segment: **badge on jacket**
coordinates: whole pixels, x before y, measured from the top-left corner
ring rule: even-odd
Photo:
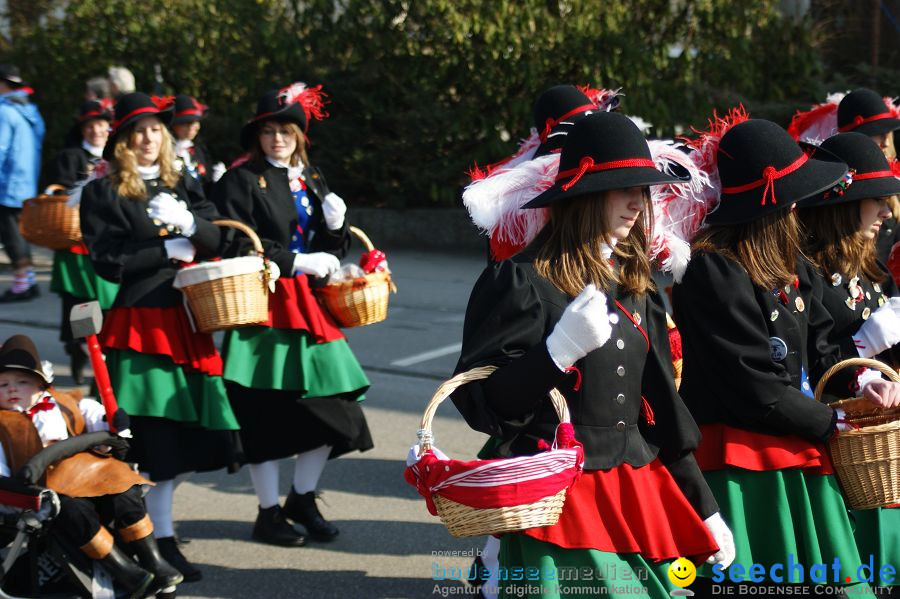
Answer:
[[[782,361],[786,358],[788,351],[787,343],[779,337],[770,337],[770,344],[771,356],[774,361]]]

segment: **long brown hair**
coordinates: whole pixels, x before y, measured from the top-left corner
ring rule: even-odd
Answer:
[[[136,137],[134,124],[128,130],[120,133],[114,143],[114,158],[110,163],[110,176],[118,194],[124,197],[137,200],[147,199],[147,190],[138,170],[138,164],[136,155],[129,147]],[[174,163],[175,157],[172,138],[165,126],[161,126],[162,137],[159,155],[157,161],[160,167],[160,178],[167,187],[174,189],[181,177],[181,172],[176,169]]]
[[[878,266],[876,249],[874,240],[866,240],[859,230],[861,225],[860,203],[854,201],[834,205],[801,209],[797,212],[804,229],[803,250],[818,267],[826,273],[839,273],[846,279],[861,274],[871,281],[880,283],[887,279],[886,273]]]
[[[279,121],[275,120],[268,120],[257,124],[256,133],[253,138],[253,142],[250,151],[251,160],[258,162],[264,161],[266,156],[260,143],[259,138],[262,127],[268,123],[272,123],[285,126],[291,131],[297,141],[296,147],[290,158],[290,166],[295,166],[299,165],[308,166],[309,164],[306,147],[306,137],[298,125],[292,122]]]
[[[618,241],[613,250],[618,258],[622,269],[617,273],[602,255],[602,244],[611,244],[610,232],[607,228],[607,205],[605,193],[594,194],[550,204],[549,215],[550,235],[539,251],[534,263],[536,271],[569,296],[578,295],[587,284],[594,283],[600,290],[608,290],[614,281],[630,293],[643,294],[655,288],[651,275],[648,253],[648,241],[652,227],[652,212],[649,208],[649,190],[644,188],[644,208],[626,238]]]
[[[798,257],[800,256],[800,229],[796,218],[792,210],[782,210],[747,223],[732,225],[715,225],[701,231],[695,238],[692,244],[692,254],[701,251],[715,252],[734,260],[744,267],[754,284],[765,289],[772,289],[786,285],[794,281]]]

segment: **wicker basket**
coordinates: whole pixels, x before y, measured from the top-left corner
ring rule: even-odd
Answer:
[[[79,207],[66,205],[69,199],[67,195],[53,194],[55,195],[41,195],[37,197],[25,200],[22,207],[19,225],[21,233],[26,240],[33,244],[56,250],[64,250],[80,243],[82,239],[80,228]]]
[[[374,272],[358,278],[330,285],[317,289],[316,293],[321,302],[341,327],[348,328],[377,323],[386,319],[389,295],[391,291],[396,292],[389,273],[383,272]],[[349,226],[350,232],[360,239],[369,252],[375,247],[365,233],[357,227]]]
[[[277,267],[264,258],[261,242],[253,230],[242,222],[231,220],[217,220],[212,223],[220,226],[236,228],[246,234],[252,240],[256,255],[214,261],[182,268],[176,276],[174,286],[182,291],[190,308],[198,331],[208,333],[261,323],[268,320],[268,306],[269,284],[278,277],[272,270]]]
[[[860,397],[833,402],[830,407],[844,409],[847,422],[860,428],[849,431],[836,433],[829,441],[828,446],[835,469],[849,507],[855,509],[868,509],[900,503],[900,408],[881,409],[864,398]],[[892,380],[900,382],[900,375],[882,363],[871,359],[855,358],[840,362],[826,371],[815,390],[815,398],[820,401],[826,381],[841,368],[863,366],[879,370]]]
[[[451,534],[456,537],[465,537],[514,532],[536,527],[553,525],[557,523],[568,491],[564,488],[558,492],[532,503],[508,507],[481,509],[461,504],[436,494],[432,496],[438,515]],[[460,386],[472,381],[486,378],[497,368],[493,366],[484,366],[459,374],[440,386],[426,407],[419,430],[419,455],[430,449],[433,443],[431,429],[434,416],[438,406]],[[569,413],[564,396],[556,388],[549,392],[550,399],[561,422],[569,422]]]

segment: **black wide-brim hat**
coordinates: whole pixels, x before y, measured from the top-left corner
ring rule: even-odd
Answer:
[[[576,122],[591,112],[598,109],[595,103],[580,89],[573,85],[557,85],[546,90],[539,95],[534,106],[534,125],[540,137],[541,143],[535,152],[535,157],[542,156],[561,149],[568,134]]]
[[[102,156],[107,160],[112,159],[116,140],[120,135],[129,130],[131,126],[143,118],[150,116],[157,116],[165,127],[170,124],[174,113],[174,103],[171,97],[151,97],[141,92],[134,92],[124,95],[116,102],[114,110],[114,119],[111,132]]]
[[[21,76],[19,69],[16,65],[8,64],[0,64],[0,79],[5,80],[12,88],[18,88],[26,85]]]
[[[523,206],[523,208],[539,208],[555,202],[604,191],[689,181],[689,176],[680,178],[661,172],[655,167],[648,144],[637,126],[624,115],[610,112],[598,112],[586,116],[578,121],[566,137],[561,153],[559,169],[554,185]]]
[[[847,164],[810,159],[783,128],[773,122],[761,119],[750,119],[734,126],[723,135],[717,150],[717,168],[721,183],[720,200],[716,208],[706,215],[705,224],[726,225],[746,223],[788,208],[798,201],[830,189],[844,177],[848,170]]]
[[[174,110],[174,116],[171,123],[173,125],[195,122],[202,120],[206,115],[208,108],[193,97],[186,94],[180,94],[175,97]]]
[[[285,103],[279,90],[271,90],[263,95],[258,102],[255,116],[243,126],[240,136],[240,141],[243,148],[248,149],[252,146],[259,124],[265,121],[290,122],[299,126],[302,132],[306,132],[308,120],[301,104],[297,102]]]
[[[32,340],[24,335],[14,335],[6,340],[0,348],[0,371],[11,370],[23,370],[35,374],[45,383],[49,385],[53,381],[44,373],[38,352]]]
[[[882,135],[900,128],[900,119],[887,105],[882,97],[875,91],[865,88],[861,88],[848,93],[839,103],[837,116],[838,132],[857,132],[869,136]]]
[[[824,161],[845,163],[850,167],[852,180],[848,186],[840,185],[802,201],[798,205],[802,207],[811,207],[826,206],[872,198],[879,198],[900,194],[900,179],[893,173],[887,160],[878,144],[865,134],[854,132],[836,134],[829,138],[813,151],[813,157]]]

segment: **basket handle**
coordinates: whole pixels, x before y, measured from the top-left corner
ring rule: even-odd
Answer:
[[[432,447],[433,438],[432,433],[432,422],[438,406],[454,392],[459,387],[470,382],[487,378],[498,368],[495,366],[481,366],[459,374],[441,384],[437,389],[425,409],[420,425],[420,429],[417,434],[420,441],[420,455]],[[554,388],[549,391],[550,399],[561,423],[570,423],[570,417],[565,398],[558,389]]]
[[[239,230],[249,237],[257,254],[263,257],[264,251],[260,239],[253,229],[244,223],[236,220],[228,219],[221,219],[212,221],[212,224],[223,227],[227,227],[234,228]]]
[[[827,381],[838,371],[848,367],[857,366],[863,366],[875,369],[888,376],[891,381],[900,382],[900,375],[895,371],[882,362],[876,360],[865,358],[851,358],[842,361],[832,366],[825,372],[816,386],[814,393],[816,401],[820,401]]]
[[[363,244],[368,252],[374,249],[374,245],[366,234],[362,230],[357,227],[351,225],[348,230],[357,237]]]

